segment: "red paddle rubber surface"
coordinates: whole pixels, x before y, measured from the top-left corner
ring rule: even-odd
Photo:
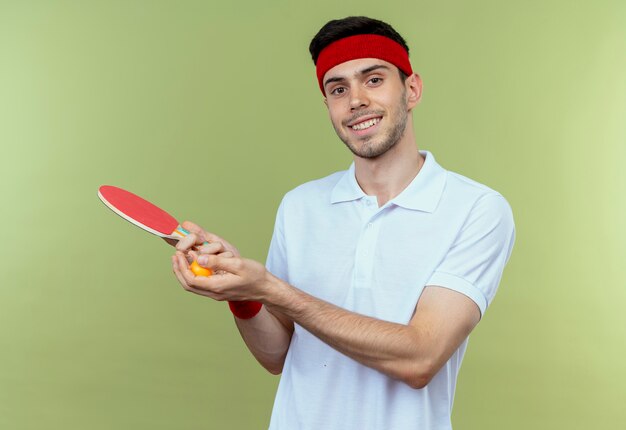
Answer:
[[[126,190],[114,186],[104,185],[99,188],[100,195],[105,199],[108,204],[116,209],[124,216],[164,235],[171,235],[178,226],[178,221],[167,212],[146,200]]]

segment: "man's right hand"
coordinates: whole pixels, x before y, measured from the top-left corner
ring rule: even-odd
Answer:
[[[219,236],[213,233],[207,231],[200,226],[190,221],[184,221],[181,226],[191,233],[178,241],[164,238],[166,242],[185,254],[190,262],[197,258],[200,253],[207,254],[219,255],[223,257],[239,257],[240,254],[237,248]]]

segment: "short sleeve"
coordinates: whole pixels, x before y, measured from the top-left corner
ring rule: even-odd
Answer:
[[[266,262],[266,267],[269,272],[281,279],[289,283],[288,276],[287,253],[284,232],[284,198],[278,209],[275,224]]]
[[[500,194],[489,194],[480,198],[474,205],[456,238],[446,255],[429,280],[426,285],[445,287],[459,292],[467,296],[477,304],[482,316],[495,296],[504,268],[510,257],[515,238],[515,228],[511,209],[506,200]]]

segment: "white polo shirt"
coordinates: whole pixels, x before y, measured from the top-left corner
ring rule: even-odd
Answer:
[[[514,225],[510,207],[501,195],[485,186],[443,169],[429,152],[424,151],[425,163],[417,176],[403,192],[382,207],[378,207],[376,197],[365,195],[355,179],[354,167],[302,185],[287,194],[280,205],[267,262],[269,271],[302,291],[348,310],[383,320],[404,324],[409,322],[421,293],[426,285],[442,286],[459,292],[474,300],[483,314],[493,298],[514,242]],[[452,428],[450,419],[457,376],[467,344],[467,339],[424,389],[413,389],[336,351],[296,324],[275,400],[270,426],[271,430],[440,430]]]

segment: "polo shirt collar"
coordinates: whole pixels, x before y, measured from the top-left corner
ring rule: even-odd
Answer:
[[[427,151],[420,151],[425,158],[425,161],[419,173],[405,189],[389,203],[408,209],[422,211],[432,213],[436,208],[441,198],[446,182],[447,172],[436,161],[433,155]],[[331,203],[336,203],[356,200],[366,196],[358,184],[355,177],[355,167],[353,162],[349,169],[344,173],[331,192]]]
[[[334,187],[331,194],[331,203],[348,202],[346,201],[358,200],[366,195],[356,181],[355,172],[355,164],[353,162]]]
[[[434,212],[442,196],[446,181],[447,175],[447,171],[440,166],[436,161],[433,155],[427,151],[419,151],[425,158],[425,162],[417,175],[407,187],[397,196],[390,201],[396,205],[409,209],[422,211],[431,213]]]

